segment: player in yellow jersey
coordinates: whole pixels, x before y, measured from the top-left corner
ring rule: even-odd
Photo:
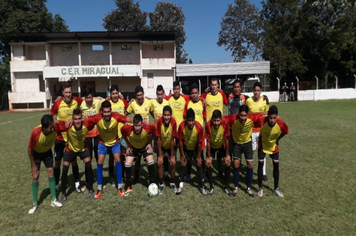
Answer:
[[[246,100],[246,104],[249,108],[251,113],[259,113],[263,115],[267,114],[268,108],[269,110],[268,99],[265,98],[267,97],[262,97],[261,95],[262,89],[262,85],[260,82],[256,82],[253,87],[253,97],[251,97]],[[260,127],[254,127],[252,133],[252,147],[253,151],[255,151],[257,147],[259,134],[260,132]],[[268,180],[266,173],[266,159],[264,161],[263,172],[263,176],[264,182]]]
[[[230,129],[229,125],[227,121],[222,119],[222,114],[220,110],[215,110],[212,115],[211,120],[207,122],[205,127],[207,144],[206,159],[206,169],[208,180],[209,180],[210,188],[208,192],[209,195],[212,195],[214,191],[212,173],[212,161],[216,154],[217,158],[224,159],[225,167],[225,185],[224,192],[228,194],[232,194],[231,193],[229,186],[230,172],[231,158],[229,154],[229,143]]]
[[[253,128],[255,123],[259,125],[259,123],[261,116],[259,113],[249,116],[249,108],[245,105],[241,105],[239,109],[239,113],[223,117],[225,118],[231,126],[232,137],[233,143],[233,155],[232,157],[234,165],[233,172],[234,184],[235,188],[232,194],[235,196],[238,192],[238,184],[240,175],[240,165],[242,158],[242,154],[244,154],[246,161],[247,165],[246,178],[246,183],[247,187],[246,191],[250,197],[255,197],[251,188],[253,175],[253,157],[252,144],[251,137]]]
[[[44,115],[41,120],[41,126],[38,126],[32,131],[28,147],[28,155],[31,163],[32,179],[32,190],[33,204],[29,211],[29,214],[33,214],[37,210],[38,206],[37,199],[39,184],[38,185],[40,167],[42,161],[45,166],[47,171],[49,184],[51,195],[51,206],[56,207],[60,207],[63,205],[56,199],[55,180],[53,174],[53,156],[51,148],[54,144],[56,140],[56,133],[54,132],[53,119],[52,115]]]
[[[186,171],[187,161],[195,162],[198,173],[199,184],[201,193],[206,196],[207,192],[204,186],[204,175],[203,164],[201,156],[202,149],[203,135],[204,132],[202,127],[199,122],[195,121],[195,114],[193,109],[189,108],[186,115],[186,119],[180,125],[178,129],[178,134],[180,154],[180,165],[179,175],[180,181],[178,190],[176,194],[181,194],[183,191],[183,183]]]
[[[117,178],[117,190],[120,196],[125,196],[122,187],[122,168],[120,158],[120,144],[117,130],[120,123],[132,122],[132,118],[121,115],[116,112],[112,112],[111,103],[108,101],[104,101],[101,105],[101,114],[89,117],[88,122],[92,123],[97,125],[99,131],[100,137],[98,148],[98,154],[97,177],[97,181],[98,189],[94,199],[99,199],[102,193],[103,188],[102,184],[103,170],[103,166],[105,155],[109,152],[111,152],[114,158],[115,162]]]
[[[115,84],[111,85],[109,92],[110,96],[109,101],[110,101],[113,113],[114,112],[116,112],[121,115],[126,115],[126,111],[129,105],[126,100],[121,98],[118,85]],[[124,168],[125,156],[127,145],[124,139],[122,138],[121,129],[124,125],[123,123],[119,123],[118,126],[118,137],[120,140],[120,157],[122,168],[123,170]],[[110,181],[113,186],[115,186],[114,176],[114,158],[112,154],[110,152],[109,157],[109,175]],[[122,172],[122,178],[124,178],[124,172]]]
[[[99,114],[100,113],[100,109],[103,98],[99,97],[94,97],[94,93],[92,89],[90,88],[86,88],[85,90],[84,88],[82,95],[83,95],[85,99],[80,106],[81,111],[83,116],[87,117],[93,115]],[[98,157],[98,153],[97,155],[99,139],[99,134],[98,130],[96,126],[94,126],[94,128],[88,132],[86,140],[87,145],[91,160],[93,159],[93,150],[94,152],[94,156],[97,163]]]
[[[274,191],[277,196],[281,197],[285,196],[283,194],[279,189],[279,142],[288,132],[288,127],[284,121],[278,117],[278,108],[274,105],[269,108],[267,117],[263,120],[265,122],[260,131],[259,139],[258,152],[258,157],[259,161],[258,168],[258,183],[259,187],[258,196],[263,198],[263,185],[262,187],[263,173],[262,171],[264,160],[267,153],[272,158],[273,164]]]
[[[170,164],[170,187],[175,194],[177,192],[176,187],[174,182],[175,176],[175,167],[176,163],[175,150],[175,139],[177,136],[176,120],[172,116],[172,108],[168,105],[163,108],[163,116],[158,119],[155,125],[156,134],[157,140],[157,161],[159,181],[160,186],[159,187],[159,193],[163,194],[164,185],[163,182],[163,167],[164,159],[168,160]]]
[[[139,154],[145,158],[146,163],[149,174],[149,183],[154,183],[155,175],[153,154],[153,150],[151,144],[154,137],[155,131],[155,126],[143,122],[142,116],[140,114],[136,114],[133,119],[133,125],[125,125],[121,130],[124,138],[128,145],[125,162],[126,178],[127,188],[124,195],[130,194],[132,190],[131,177],[131,167],[134,160],[135,162]]]
[[[51,116],[57,115],[57,120],[61,120],[65,121],[72,118],[72,114],[74,109],[79,108],[82,102],[82,99],[77,97],[73,97],[72,94],[71,84],[68,82],[63,85],[62,92],[63,97],[54,103],[51,110]],[[61,159],[62,161],[64,151],[66,138],[66,133],[61,134],[57,135],[57,139],[55,145],[54,144],[55,158],[54,175],[56,184],[56,188],[57,194],[59,191],[59,185],[60,173]],[[72,170],[75,182],[76,192],[81,193],[79,178],[79,169],[76,160],[72,164]]]
[[[73,109],[72,122],[67,128],[65,121],[56,120],[55,125],[57,133],[67,132],[67,140],[63,160],[63,167],[61,181],[61,188],[62,192],[61,203],[63,204],[67,199],[66,192],[67,182],[67,178],[69,166],[75,160],[78,155],[85,165],[85,171],[86,181],[88,185],[89,195],[89,199],[94,199],[93,183],[94,181],[90,155],[86,143],[86,138],[88,131],[94,129],[94,124],[91,124],[85,121],[83,122],[81,110],[79,109]]]
[[[184,116],[184,109],[187,102],[189,98],[189,96],[181,94],[180,91],[180,86],[179,81],[174,81],[173,86],[173,93],[166,97],[164,98],[168,101],[173,113],[172,114],[175,119],[177,123],[177,128],[178,128],[180,124],[184,119],[183,114]]]

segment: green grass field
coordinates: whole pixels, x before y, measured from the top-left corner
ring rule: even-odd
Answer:
[[[30,163],[27,154],[27,147],[31,130],[39,124],[42,113],[0,113],[0,172],[1,176],[0,183],[1,190],[0,221],[1,235],[47,234],[84,235],[104,234],[131,235],[191,235],[235,235],[239,234],[250,235],[354,235],[356,231],[356,206],[355,202],[356,192],[356,160],[354,152],[356,124],[356,100],[344,100],[342,101],[326,101],[279,104],[280,116],[289,126],[290,133],[280,141],[280,188],[285,195],[283,199],[276,197],[272,191],[273,187],[272,168],[271,160],[268,160],[267,171],[269,179],[265,184],[265,197],[257,198],[257,158],[255,152],[254,180],[253,184],[255,197],[250,199],[244,192],[246,186],[244,178],[240,180],[241,190],[236,197],[227,196],[222,190],[222,181],[214,175],[216,190],[213,196],[203,197],[198,191],[196,178],[190,183],[185,185],[185,190],[182,195],[176,196],[167,188],[162,196],[149,198],[146,193],[147,171],[145,166],[142,171],[141,183],[134,187],[133,193],[126,197],[119,197],[114,187],[107,184],[102,196],[99,200],[90,201],[86,192],[80,195],[72,191],[74,185],[70,168],[69,175],[68,200],[62,208],[51,208],[50,203],[50,194],[47,175],[43,164],[41,170],[39,196],[39,207],[34,215],[29,215],[28,211],[32,204]],[[84,165],[80,163],[81,180],[84,181]],[[104,165],[104,181],[108,183],[107,170]],[[96,162],[93,160],[93,168],[96,172]]]

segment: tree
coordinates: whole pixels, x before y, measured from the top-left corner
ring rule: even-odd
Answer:
[[[188,59],[187,58],[188,54],[186,52],[183,48],[184,43],[186,38],[184,27],[185,17],[182,11],[182,8],[175,4],[168,2],[158,2],[153,13],[149,13],[150,23],[151,29],[154,31],[177,31],[176,46],[176,63],[186,63]]]
[[[6,35],[7,33],[25,33],[48,32],[64,32],[68,31],[68,27],[63,19],[58,14],[53,17],[51,13],[49,13],[47,7],[45,6],[46,0],[23,0],[11,1],[1,0],[0,3],[0,66],[1,70],[0,75],[0,90],[7,90],[10,86],[9,64],[10,58],[9,59],[10,49]]]
[[[219,39],[217,43],[218,46],[226,46],[225,51],[231,51],[232,56],[234,60],[239,62],[248,57],[252,58],[254,60],[259,57],[259,40],[258,33],[260,29],[260,23],[259,19],[258,10],[254,5],[249,3],[249,1],[245,0],[234,0],[235,5],[229,4],[228,8],[222,19],[221,25],[221,29],[219,33]]]
[[[104,20],[103,26],[106,30],[111,31],[139,31],[143,29],[146,24],[147,20],[148,12],[141,12],[139,3],[133,3],[133,0],[116,0],[115,3],[117,5],[118,9],[112,11],[104,17],[103,22]]]
[[[261,2],[263,7],[260,13],[262,21],[262,31],[260,35],[262,42],[262,58],[271,62],[271,76],[273,77],[277,76],[281,78],[288,75],[298,75],[306,71],[303,56],[300,50],[302,40],[301,29],[299,22],[299,0],[268,0],[265,2]]]

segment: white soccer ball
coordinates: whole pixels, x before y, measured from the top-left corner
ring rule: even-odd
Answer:
[[[149,185],[148,190],[148,196],[154,196],[158,195],[159,190],[157,185],[154,183],[153,183]]]

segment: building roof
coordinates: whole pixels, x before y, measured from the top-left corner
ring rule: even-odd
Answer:
[[[252,74],[250,75],[266,74],[270,74],[270,61],[258,61],[256,62],[245,62],[223,63],[216,63],[194,64],[176,64],[176,76],[179,77],[207,76],[232,75],[245,75]]]
[[[79,31],[77,32],[71,32],[49,33],[21,33],[7,34],[6,36],[11,43],[20,42],[29,42],[62,41],[66,42],[71,41],[76,41],[105,40],[125,39],[126,40],[149,41],[166,41],[175,40],[176,36],[176,32],[168,31],[169,32],[161,31],[145,31],[135,32],[113,31]]]

